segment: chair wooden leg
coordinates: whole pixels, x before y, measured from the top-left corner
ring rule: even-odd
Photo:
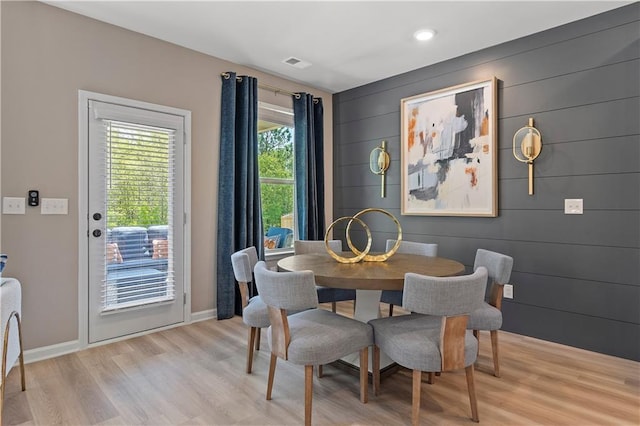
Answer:
[[[0,382],[0,426],[2,425],[2,410],[4,397],[4,393],[5,381],[4,379],[1,384]]]
[[[498,336],[498,330],[491,330],[490,333],[492,349],[493,360],[494,366],[494,377],[500,377],[499,362]]]
[[[378,396],[380,389],[380,349],[377,345],[373,345],[373,373],[372,375],[374,395]]]
[[[313,382],[313,365],[306,365],[305,368],[305,426],[311,426],[312,404]]]
[[[256,337],[256,327],[250,327],[249,330],[247,346],[246,372],[248,374],[252,373],[252,366],[254,346],[255,341]]]
[[[2,410],[4,398],[4,394],[6,385],[7,355],[10,326],[11,319],[13,315],[13,311],[9,317],[6,327],[3,342],[2,360],[1,371],[0,375],[2,381],[0,384],[0,426],[2,423]]]
[[[474,379],[474,368],[472,364],[465,368],[469,396],[472,414],[472,421],[479,422],[477,402],[476,397]]]
[[[480,337],[479,330],[473,330],[473,334],[477,341],[478,341],[477,352],[477,356],[479,355],[480,341]]]
[[[434,379],[435,375],[434,372],[428,372],[428,377],[427,382],[428,384],[432,384],[434,383]]]
[[[256,332],[255,349],[259,351],[260,350],[261,336],[261,328],[257,328]]]
[[[16,312],[15,314],[17,321],[18,326],[19,342],[20,349],[19,354],[19,358],[21,377],[21,383],[22,391],[26,390],[25,374],[24,367],[24,360],[23,345],[22,332],[20,315]],[[1,426],[1,416],[0,418],[0,426]],[[4,384],[4,378],[3,381]]]
[[[277,361],[277,357],[276,355],[272,353],[271,356],[268,377],[267,392],[266,396],[266,400],[271,400],[271,397],[274,379],[275,370]]]
[[[362,403],[368,403],[368,359],[369,349],[370,348],[366,347],[360,350],[360,399]]]
[[[317,376],[318,378],[322,378],[323,374],[323,365],[317,365]]]
[[[389,317],[392,317],[393,316],[393,312],[394,306],[393,304],[389,304]]]
[[[337,305],[335,301],[333,302],[331,302],[331,304],[332,312],[335,313],[337,312]]]
[[[420,410],[421,390],[422,376],[422,372],[419,370],[413,370],[413,374],[412,405],[412,426],[418,426],[420,423],[419,418]]]
[[[7,365],[7,355],[11,324],[11,320],[15,315],[18,330],[19,346],[19,357],[21,377],[22,392],[26,390],[23,349],[22,338],[22,333],[20,316],[17,311],[12,311],[7,321],[3,342],[2,363],[0,370],[1,378],[2,382],[0,384],[0,426],[2,425],[2,416],[4,396],[6,387]]]

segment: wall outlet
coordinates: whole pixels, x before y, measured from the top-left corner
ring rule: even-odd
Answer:
[[[509,284],[505,284],[503,288],[503,297],[509,299],[513,299],[513,285]]]
[[[3,197],[3,214],[25,214],[25,197]]]
[[[583,214],[583,199],[565,199],[564,202],[565,202],[565,206],[564,213],[567,214]]]
[[[68,199],[64,198],[41,198],[41,214],[46,215],[52,215],[50,214],[59,215],[64,215],[68,214]]]

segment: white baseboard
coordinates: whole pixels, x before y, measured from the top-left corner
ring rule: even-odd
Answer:
[[[208,309],[210,310],[199,311],[201,312],[196,312],[191,314],[191,323],[197,322],[210,319],[217,318],[217,309]]]
[[[81,347],[79,339],[73,341],[65,342],[37,348],[24,351],[24,359],[25,363],[31,363],[79,351]],[[191,315],[191,323],[212,319],[217,317],[217,309],[211,309],[193,313]],[[108,342],[104,342],[101,344],[107,344],[118,340],[122,340],[133,337],[159,331],[159,329],[152,330],[112,340]],[[176,326],[174,325],[166,328],[172,328]],[[187,324],[187,323],[177,325],[179,326]]]
[[[30,363],[47,359],[71,353],[78,351],[80,348],[80,344],[79,340],[75,340],[42,347],[24,351],[24,363]]]

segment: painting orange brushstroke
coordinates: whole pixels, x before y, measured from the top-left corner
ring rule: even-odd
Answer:
[[[470,174],[470,183],[471,187],[473,187],[477,186],[478,181],[477,176],[477,171],[476,167],[466,167],[465,170],[465,174]]]
[[[480,136],[484,136],[489,134],[489,118],[487,113],[485,111],[485,114],[481,122],[480,131]]]
[[[416,124],[417,120],[416,118],[418,114],[418,110],[419,109],[415,108],[411,110],[411,116],[409,120],[408,127],[408,150],[411,150],[415,142],[415,136],[414,131]]]

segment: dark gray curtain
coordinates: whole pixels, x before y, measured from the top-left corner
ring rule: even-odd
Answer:
[[[221,118],[217,230],[217,319],[229,318],[242,313],[239,293],[234,276],[230,257],[232,253],[250,246],[256,246],[260,260],[264,258],[263,237],[258,166],[257,119],[257,79],[245,76],[237,78],[235,73],[229,72],[222,75]]]
[[[321,98],[313,98],[311,94],[299,93],[293,96],[294,116],[296,198],[297,202],[297,212],[298,238],[302,240],[324,240],[325,227],[324,216],[324,174],[323,151],[323,106]]]

